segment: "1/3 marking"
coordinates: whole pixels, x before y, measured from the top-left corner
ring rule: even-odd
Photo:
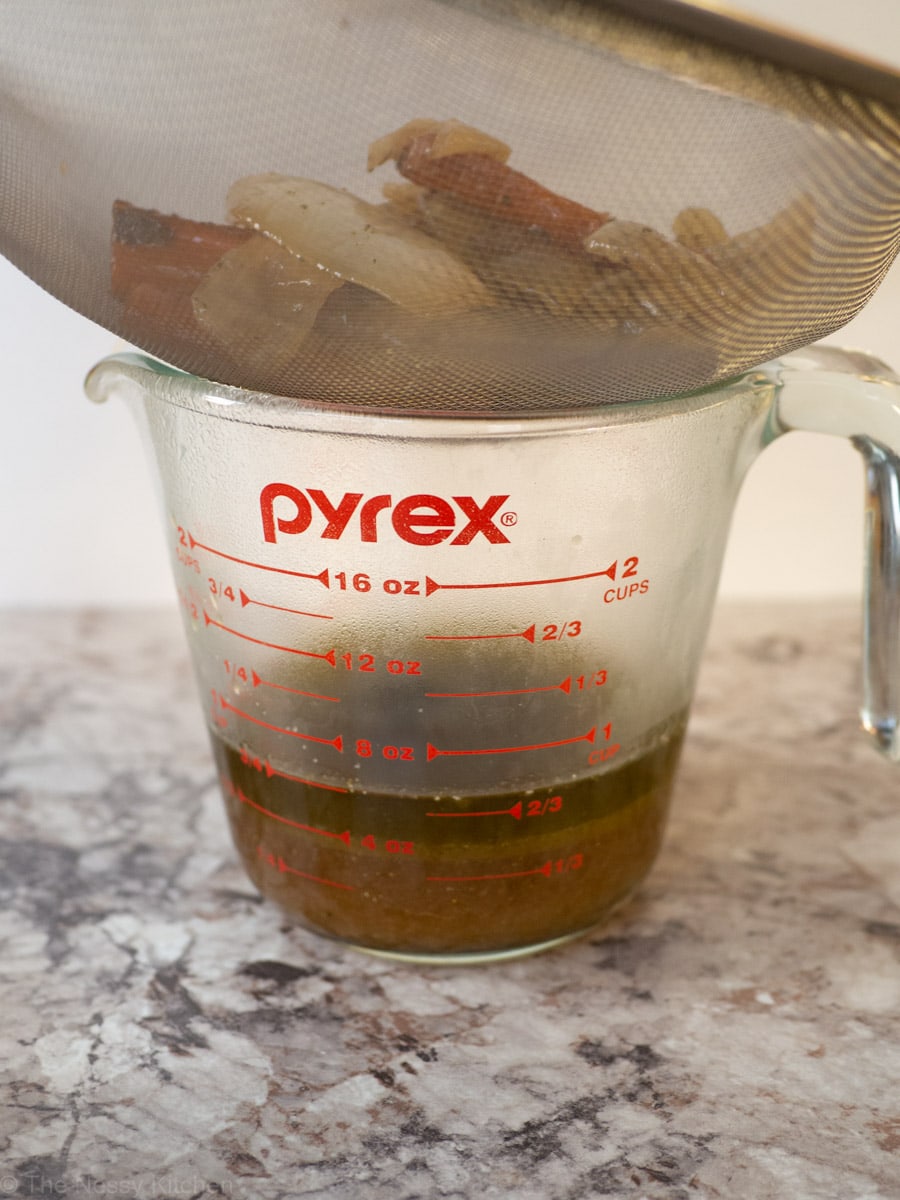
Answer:
[[[580,690],[593,686],[598,687],[603,686],[607,682],[608,674],[605,669],[600,669],[591,676],[581,675],[570,680],[570,686],[574,685],[575,689]]]

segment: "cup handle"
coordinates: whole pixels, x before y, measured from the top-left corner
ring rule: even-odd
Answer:
[[[819,432],[848,438],[864,458],[866,483],[864,594],[862,726],[882,753],[895,762],[900,762],[900,377],[884,364],[865,354],[824,346],[815,346],[777,362],[772,437],[791,430]]]

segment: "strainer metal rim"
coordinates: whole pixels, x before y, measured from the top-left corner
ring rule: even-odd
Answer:
[[[900,108],[900,69],[817,38],[804,36],[787,26],[768,21],[717,0],[595,0],[598,7],[612,7],[632,16],[648,20],[684,33],[699,36],[728,49],[755,56],[794,70],[816,76],[826,82],[840,86]]]
[[[503,441],[509,438],[583,432],[600,425],[605,427],[647,422],[662,416],[690,413],[729,403],[736,388],[765,391],[776,386],[783,361],[776,359],[717,384],[671,396],[567,408],[559,411],[463,412],[366,407],[305,400],[247,389],[202,378],[141,352],[126,351],[107,356],[92,367],[85,380],[85,393],[97,404],[119,395],[138,401],[150,396],[157,402],[217,419],[277,429],[332,431],[391,440],[441,440],[449,444],[470,439]]]

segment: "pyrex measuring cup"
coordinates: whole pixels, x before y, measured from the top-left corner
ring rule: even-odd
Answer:
[[[448,419],[338,411],[211,384],[134,356],[104,360],[87,379],[93,399],[119,393],[135,400],[155,449],[176,583],[235,844],[256,886],[303,925],[360,947],[420,959],[490,958],[542,948],[592,927],[636,888],[658,852],[736,494],[751,460],[778,434],[796,427],[850,437],[866,458],[870,493],[864,725],[887,756],[900,759],[896,722],[898,603],[896,537],[900,383],[884,366],[862,357],[816,347],[712,390],[668,401],[608,406],[570,416]]]

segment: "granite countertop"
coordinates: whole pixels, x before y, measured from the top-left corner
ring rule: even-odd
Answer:
[[[3,855],[0,975],[0,1196],[455,1198],[575,1199],[585,1197],[873,1200],[900,1196],[900,774],[879,758],[857,731],[859,617],[852,605],[720,606],[708,648],[664,852],[641,893],[602,930],[546,954],[486,967],[419,967],[372,958],[286,926],[247,882],[232,853],[176,612],[4,613],[0,619],[0,851]]]

